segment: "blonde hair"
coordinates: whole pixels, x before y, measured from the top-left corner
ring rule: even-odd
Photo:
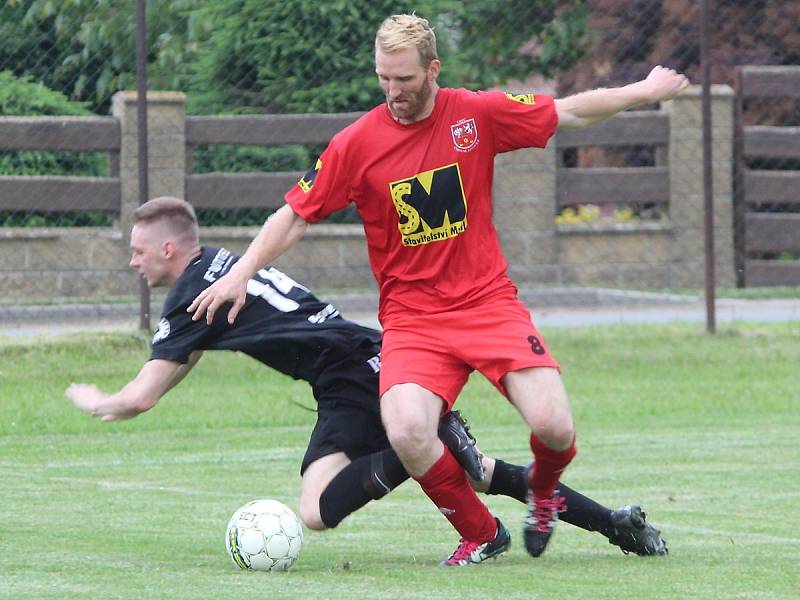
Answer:
[[[375,48],[389,53],[410,48],[417,48],[422,65],[427,67],[432,60],[438,59],[436,39],[433,29],[427,20],[412,14],[401,14],[391,16],[384,20],[377,32],[375,42]]]
[[[163,196],[152,199],[139,206],[134,212],[135,223],[151,224],[156,223],[163,223],[171,234],[175,235],[179,240],[192,244],[197,244],[199,239],[199,227],[195,211],[189,203],[176,197]]]

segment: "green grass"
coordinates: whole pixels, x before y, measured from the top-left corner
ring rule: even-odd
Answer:
[[[147,358],[147,341],[134,335],[100,334],[30,343],[0,343],[0,597],[5,598],[448,598],[797,598],[800,592],[797,558],[800,547],[800,378],[800,322],[775,325],[736,325],[710,337],[695,325],[647,326],[544,330],[562,366],[578,424],[579,454],[563,480],[608,506],[641,502],[669,542],[670,556],[664,559],[624,556],[601,537],[561,523],[547,553],[537,561],[527,556],[518,538],[523,506],[507,498],[487,497],[492,510],[510,527],[515,541],[509,554],[486,566],[444,571],[435,565],[456,546],[454,532],[412,481],[344,521],[335,531],[309,532],[299,561],[289,573],[265,574],[238,571],[225,554],[223,536],[228,518],[239,505],[258,497],[274,497],[296,508],[299,486],[298,468],[315,415],[294,405],[313,403],[307,386],[274,374],[246,357],[223,353],[208,354],[192,374],[149,413],[127,422],[102,424],[78,412],[62,394],[71,381],[95,382],[109,391],[125,383]],[[473,377],[459,402],[485,452],[519,463],[529,460],[525,430],[515,412],[482,379]]]
[[[776,286],[778,287],[728,288],[718,289],[716,293],[719,298],[744,299],[795,299],[800,298],[800,286]]]

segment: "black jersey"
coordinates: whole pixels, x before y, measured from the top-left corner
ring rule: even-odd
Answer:
[[[243,352],[268,366],[294,378],[309,381],[318,400],[329,398],[337,401],[358,403],[365,396],[373,398],[377,410],[380,333],[342,318],[334,306],[320,301],[306,288],[273,267],[262,269],[248,282],[246,302],[232,326],[227,321],[227,310],[231,304],[222,305],[210,327],[204,319],[194,322],[187,308],[199,293],[227,272],[239,258],[223,248],[203,247],[200,257],[191,263],[173,285],[168,293],[153,341],[151,359],[165,359],[185,364],[193,350],[230,350]]]

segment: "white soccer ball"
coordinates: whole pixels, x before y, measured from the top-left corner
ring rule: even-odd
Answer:
[[[298,559],[303,539],[303,533],[301,523],[293,511],[281,502],[271,499],[264,499],[251,502],[238,509],[231,518],[227,526],[226,539],[227,552],[235,564],[241,568],[262,571],[284,571],[290,568]]]

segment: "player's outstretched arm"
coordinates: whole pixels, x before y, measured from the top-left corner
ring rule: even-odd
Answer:
[[[108,395],[102,392],[96,385],[72,383],[64,393],[80,409],[104,421],[109,421],[132,418],[156,405],[163,395],[184,377],[198,361],[202,353],[197,352],[192,354],[187,364],[181,364],[173,361],[156,359],[148,361],[142,368],[137,376],[117,393]]]
[[[657,102],[671,99],[688,86],[689,82],[686,76],[664,66],[656,66],[645,79],[619,88],[598,89],[555,100],[559,127],[572,128],[584,127],[601,121],[619,112],[640,104]]]
[[[192,319],[197,321],[205,315],[207,323],[211,324],[217,311],[222,304],[229,302],[233,304],[227,315],[228,322],[232,324],[245,302],[247,282],[258,270],[282,254],[297,242],[304,234],[308,226],[307,222],[293,211],[287,203],[268,218],[261,230],[253,240],[244,254],[229,272],[199,294],[188,308],[187,312],[193,313]]]

